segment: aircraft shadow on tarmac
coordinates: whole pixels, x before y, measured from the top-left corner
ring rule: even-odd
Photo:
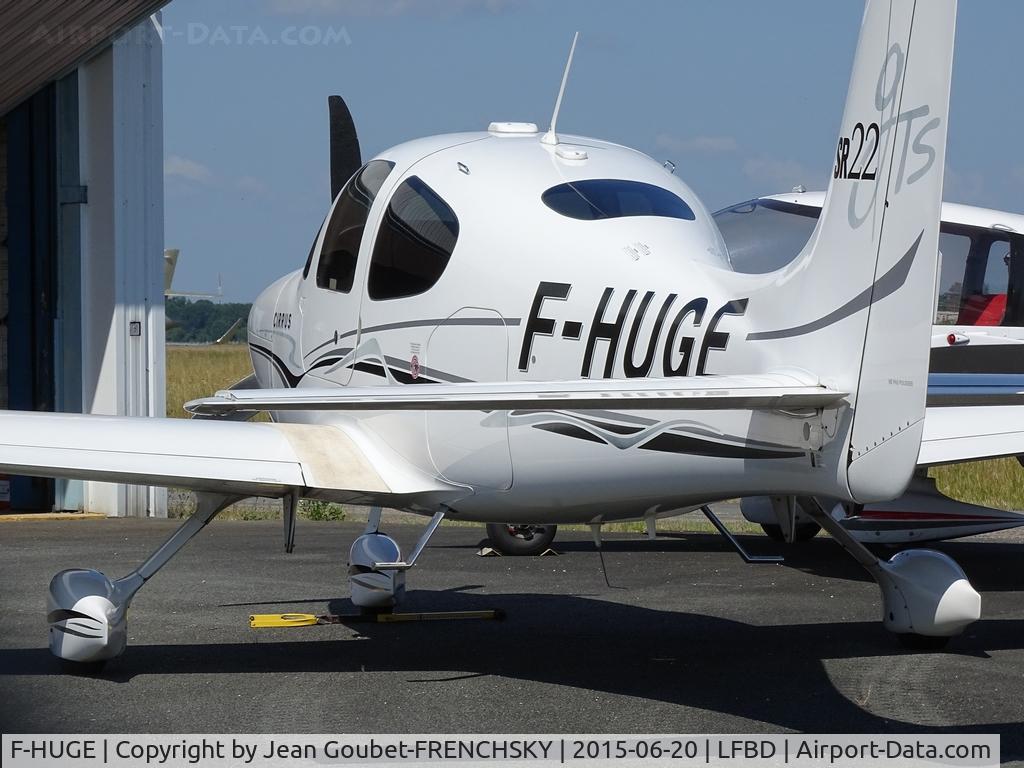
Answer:
[[[901,549],[917,547],[937,549],[948,554],[962,566],[973,585],[981,591],[1024,591],[1023,545],[1018,543],[966,539],[895,547],[876,545],[870,547],[880,558],[889,559]],[[753,555],[777,554],[785,557],[782,566],[817,576],[852,581],[873,582],[868,573],[826,536],[820,535],[813,540],[792,545],[779,544],[759,535],[746,535],[738,537],[745,548]],[[609,576],[614,584],[617,580],[615,564],[609,557],[615,553],[642,553],[733,552],[731,546],[717,534],[695,533],[667,533],[653,540],[638,535],[616,534],[623,538],[608,538],[602,544],[609,561]],[[559,553],[583,553],[595,551],[592,541],[580,538],[572,540],[556,540],[553,546]],[[445,545],[437,549],[471,549],[463,545]],[[771,568],[773,565],[751,564],[751,568]]]
[[[408,673],[406,684],[430,686],[431,695],[444,696],[444,685],[466,677],[491,676],[593,690],[709,710],[805,732],[1000,732],[1004,760],[1024,757],[1024,722],[932,728],[876,715],[853,702],[833,685],[823,660],[864,657],[884,671],[886,658],[906,655],[876,621],[758,626],[714,617],[639,607],[577,596],[512,593],[486,595],[452,591],[410,591],[408,610],[468,610],[501,607],[509,617],[503,622],[427,622],[411,624],[361,624],[351,627],[370,640],[355,640],[344,628],[325,626],[261,631],[251,642],[132,646],[101,673],[105,682],[128,683],[137,675],[221,675],[227,673],[358,673],[362,670]],[[981,620],[964,636],[953,640],[949,653],[985,658],[989,652],[1024,647],[1024,620]],[[0,675],[59,675],[59,665],[45,648],[0,649]],[[896,673],[873,681],[877,695],[919,697]],[[328,601],[328,611],[341,613],[353,610],[347,600]],[[434,672],[447,673],[446,679],[422,679]],[[889,664],[889,670],[907,669],[907,664]]]

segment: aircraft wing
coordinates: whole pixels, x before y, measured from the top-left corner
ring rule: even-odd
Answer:
[[[919,466],[930,466],[1012,456],[1024,455],[1024,408],[993,405],[989,406],[927,407],[922,441],[918,461]]]
[[[1011,456],[1024,455],[1024,375],[933,374],[929,376],[928,401],[923,438],[918,461],[920,467]]]
[[[438,502],[465,494],[465,490],[420,473],[396,456],[387,456],[355,432],[332,426],[303,425],[0,411],[0,473],[166,486],[245,495],[283,496],[295,488],[339,502],[406,506]]]
[[[239,411],[332,410],[485,410],[570,408],[579,409],[619,408],[628,410],[786,409],[817,408],[833,404],[844,398],[847,394],[785,374],[767,374],[755,376],[710,376],[664,379],[602,380],[438,384],[392,387],[369,387],[276,389],[220,391],[213,397],[196,400],[186,404],[186,410],[200,416],[220,416]]]

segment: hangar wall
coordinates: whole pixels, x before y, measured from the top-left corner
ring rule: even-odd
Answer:
[[[81,322],[82,354],[82,408],[87,413],[138,416],[165,416],[164,380],[163,235],[162,44],[158,22],[149,18],[79,69],[81,179],[88,190],[89,204],[82,207],[81,288],[83,307]],[[162,489],[87,482],[82,507],[112,515],[166,516],[166,492]]]

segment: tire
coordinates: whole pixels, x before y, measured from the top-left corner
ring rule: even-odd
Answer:
[[[817,523],[811,522],[797,524],[795,534],[795,543],[802,543],[810,540],[816,536],[821,529]],[[761,526],[765,534],[774,541],[781,543],[785,543],[785,538],[781,526],[776,524],[763,524]]]
[[[949,643],[951,638],[946,636],[941,637],[933,636],[928,636],[912,633],[900,633],[898,637],[899,642],[902,647],[908,650],[920,652],[937,651],[944,649]]]
[[[536,556],[547,550],[554,538],[558,527],[554,525],[531,525],[487,524],[486,529],[488,538],[492,547],[505,555],[516,556]]]

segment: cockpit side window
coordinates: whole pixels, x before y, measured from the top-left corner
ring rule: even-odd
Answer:
[[[436,284],[445,270],[458,239],[459,223],[455,211],[418,177],[413,176],[402,182],[396,189],[384,214],[375,242],[368,277],[368,294],[371,299],[380,300],[412,296],[426,291]]]
[[[375,160],[366,165],[352,177],[342,190],[327,225],[316,273],[316,283],[319,288],[348,294],[352,288],[360,245],[372,203],[395,164],[388,161]]]
[[[548,208],[566,217],[581,220],[596,220],[635,216],[652,216],[673,218],[694,221],[696,216],[690,206],[674,193],[660,186],[630,180],[610,179],[590,179],[556,185],[543,193],[541,199]]]

